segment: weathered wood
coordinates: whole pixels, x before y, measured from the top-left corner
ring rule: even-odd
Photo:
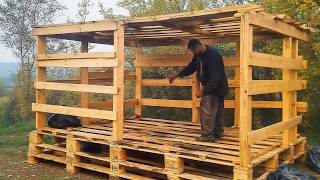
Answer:
[[[114,21],[108,20],[104,20],[106,21],[95,22],[79,24],[63,24],[52,26],[42,27],[38,27],[34,28],[32,33],[37,36],[44,35],[55,35],[60,34],[79,33],[89,32],[104,31],[111,31],[116,30],[116,24]]]
[[[142,98],[141,101],[141,105],[147,106],[151,106],[168,107],[185,108],[192,108],[192,101],[190,100],[174,100],[158,99],[154,99]]]
[[[163,79],[143,79],[142,82],[142,86],[185,86],[189,87],[190,85],[190,88],[193,84],[192,79],[177,79],[172,83],[169,82],[169,80]]]
[[[53,113],[68,115],[78,116],[82,117],[86,117],[111,120],[116,120],[116,116],[114,112],[110,111],[100,110],[88,109],[84,108],[70,107],[54,105],[43,104],[37,103],[39,104],[33,103],[32,106],[32,110],[36,112]]]
[[[267,93],[284,92],[294,91],[301,90],[306,88],[306,81],[304,80],[250,80],[248,83],[248,90],[247,90],[249,95],[263,94]]]
[[[306,69],[307,67],[307,61],[292,59],[279,56],[262,53],[255,52],[251,52],[250,55],[249,65],[256,66],[273,68],[277,68],[284,69],[282,68],[298,70]]]
[[[94,93],[113,94],[117,94],[117,88],[113,86],[92,85],[84,84],[72,84],[62,83],[44,82],[35,82],[34,84],[34,88],[40,90],[49,90],[68,91],[83,92],[90,93]]]
[[[37,55],[45,55],[47,52],[46,37],[42,36],[39,36],[37,39]],[[41,82],[46,81],[47,77],[46,68],[37,66],[36,69],[36,82]],[[44,127],[46,123],[47,118],[45,113],[40,112],[36,112],[36,129]],[[36,90],[36,102],[39,103],[46,103],[46,91],[44,90]]]
[[[115,52],[92,52],[88,53],[88,51],[86,47],[86,43],[88,42],[83,42],[83,47],[81,47],[81,52],[79,53],[58,54],[41,54],[37,55],[36,59],[37,61],[50,60],[60,60],[77,59],[114,59],[115,57]]]
[[[282,131],[286,129],[288,129],[301,123],[302,119],[302,116],[298,116],[288,120],[277,123],[248,133],[248,142],[250,145],[255,143],[259,141],[267,138],[273,135],[277,134]]]
[[[36,65],[38,66],[36,67],[114,67],[118,66],[117,61],[109,59],[69,59],[67,60],[49,60],[37,61]]]
[[[249,52],[252,51],[253,35],[253,28],[250,24],[250,17],[248,13],[245,13],[241,18],[240,53],[240,100],[240,124],[239,128],[240,132],[239,136],[240,140],[240,166],[247,168],[251,161],[250,153],[251,155],[250,146],[247,136],[250,131],[251,131],[252,127],[252,110],[251,105],[252,97],[248,93],[247,89],[248,89],[249,82],[252,78],[252,67],[250,67],[248,63],[249,61]],[[247,180],[250,176],[252,179],[252,172],[248,172],[248,170],[244,171],[250,174],[245,174]],[[251,174],[251,176],[248,175]]]
[[[262,13],[256,12],[250,12],[250,19],[251,17],[250,24],[251,24],[266,28],[280,33],[288,36],[296,38],[301,40],[308,41],[308,36],[307,32],[279,20],[272,18],[272,17]]]
[[[124,68],[125,64],[124,63],[125,59],[124,50],[125,52],[124,45],[124,24],[119,22],[118,24],[117,22],[117,29],[114,33],[114,47],[116,54],[118,66],[114,68],[113,82],[113,86],[117,87],[119,92],[115,95],[113,95],[113,110],[116,114],[116,119],[113,123],[113,140],[117,141],[122,139],[123,138],[123,134],[124,112]]]

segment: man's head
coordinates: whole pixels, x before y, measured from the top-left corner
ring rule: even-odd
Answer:
[[[188,43],[188,49],[193,52],[194,56],[195,55],[203,54],[205,51],[205,46],[201,44],[201,42],[197,39],[191,39]]]

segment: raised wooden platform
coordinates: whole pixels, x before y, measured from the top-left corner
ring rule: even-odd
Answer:
[[[30,138],[30,147],[29,158],[50,160],[66,164],[68,172],[75,172],[81,168],[109,174],[113,176],[120,177],[127,179],[165,179],[170,176],[179,179],[233,179],[233,173],[239,162],[239,140],[237,128],[225,128],[225,136],[212,143],[197,142],[194,138],[199,136],[200,132],[200,126],[194,123],[152,119],[125,120],[124,139],[116,143],[112,141],[112,123],[101,123],[78,128],[74,128],[66,130],[62,130],[47,128],[32,132]],[[291,163],[296,159],[302,156],[305,151],[305,137],[299,137],[296,144],[285,148],[281,146],[282,136],[280,134],[254,144],[251,149],[252,167],[256,177],[265,176],[267,172],[275,169],[281,163]],[[98,144],[103,153],[90,153],[81,150],[82,145],[87,142]],[[59,143],[53,144],[46,144],[42,141],[38,141],[45,135],[60,138]]]

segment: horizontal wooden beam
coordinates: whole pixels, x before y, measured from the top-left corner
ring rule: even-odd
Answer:
[[[113,94],[117,94],[117,88],[112,86],[100,86],[96,85],[80,84],[71,84],[63,83],[45,82],[35,82],[34,84],[34,88],[40,90],[49,90],[66,91],[83,92],[94,93]]]
[[[283,102],[281,101],[252,101],[252,108],[263,108],[267,109],[271,108],[272,109],[279,109],[283,108]],[[308,103],[306,102],[297,102],[297,111],[300,112],[307,112],[308,108]],[[224,102],[225,108],[235,108],[235,104],[234,100],[225,100]],[[201,99],[197,99],[195,102],[195,106],[198,107],[200,107],[200,103]]]
[[[306,69],[307,67],[307,61],[305,60],[299,60],[286,58],[279,56],[262,53],[256,52],[251,52],[250,54],[249,65],[254,66],[264,67],[273,68],[278,68],[282,69],[284,68],[288,69],[299,70]]]
[[[248,95],[252,95],[263,94],[279,92],[290,91],[294,91],[301,90],[306,88],[306,81],[304,80],[250,80],[248,84],[248,90],[247,88]]]
[[[142,82],[142,86],[190,86],[190,88],[193,84],[192,79],[176,79],[172,84],[168,82],[170,81],[166,79],[165,80],[163,79],[143,79]]]
[[[283,131],[292,127],[296,126],[301,123],[302,119],[302,116],[297,116],[287,121],[283,121],[266,127],[253,131],[249,132],[248,135],[248,144],[251,145],[259,141],[266,139]]]
[[[174,100],[160,99],[156,99],[142,98],[141,101],[141,105],[148,106],[168,107],[183,108],[192,108],[192,101],[190,100]]]
[[[118,65],[117,61],[116,60],[106,59],[70,59],[68,60],[47,60],[37,61],[36,64],[37,67],[68,67],[72,68],[81,67],[117,67]]]
[[[89,103],[89,108],[92,109],[98,109],[103,110],[112,109],[113,107],[113,102],[111,101],[107,101],[105,102],[93,103]],[[133,106],[138,103],[138,99],[129,99],[124,101],[124,106],[127,108]]]
[[[32,106],[32,110],[36,112],[54,113],[59,114],[69,115],[83,117],[95,118],[100,119],[115,120],[116,118],[116,113],[112,111],[99,110],[82,108],[76,107],[69,107],[56,105],[40,104],[33,103]]]
[[[250,12],[250,24],[251,24],[268,29],[283,34],[287,36],[293,37],[301,40],[308,41],[308,35],[307,31],[297,28],[294,26],[286,23],[280,20],[278,20],[269,15],[264,14],[257,12]]]
[[[190,54],[184,54],[182,55],[143,55],[142,54],[140,63],[136,63],[135,66],[140,67],[164,67],[183,66],[187,66],[190,61],[191,61],[193,56]],[[227,66],[236,67],[240,66],[240,61],[239,57],[224,57],[224,65]]]
[[[61,24],[52,26],[40,27],[35,27],[32,32],[34,36],[53,35],[64,34],[77,33],[94,32],[109,31],[113,31],[117,29],[116,24],[115,22],[111,21],[102,21],[98,22],[93,22],[77,24],[70,24],[72,23],[66,24]]]
[[[76,53],[58,54],[51,54],[39,55],[35,58],[39,61],[44,60],[59,60],[76,59],[113,59],[117,56],[115,56],[115,52],[92,52],[88,53]]]

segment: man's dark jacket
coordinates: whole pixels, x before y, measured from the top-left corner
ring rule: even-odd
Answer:
[[[213,48],[209,46],[206,46],[206,52],[203,54],[194,56],[192,60],[178,75],[179,77],[186,76],[190,75],[197,71],[197,77],[203,86],[204,90],[203,88],[204,95],[211,94],[213,94],[219,96],[225,96],[228,92],[228,82],[225,71],[224,66],[223,59],[221,55],[218,51]],[[201,63],[202,65],[202,71],[201,68]]]

